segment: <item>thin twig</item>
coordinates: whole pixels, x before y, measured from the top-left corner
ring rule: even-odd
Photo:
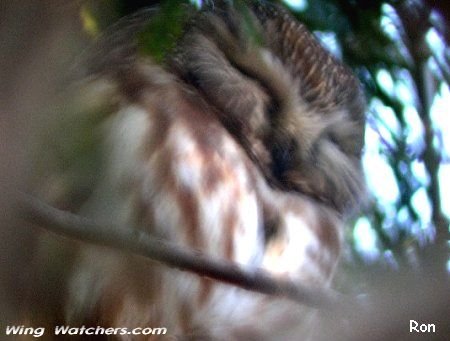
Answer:
[[[234,263],[228,261],[213,259],[198,252],[184,249],[179,246],[170,243],[153,237],[142,231],[103,225],[69,212],[63,211],[48,205],[28,195],[20,194],[18,200],[18,205],[21,215],[29,222],[42,227],[57,234],[83,241],[114,248],[122,251],[126,251],[167,265],[177,269],[194,273],[215,280],[230,284],[247,290],[275,296],[288,298],[308,306],[318,308],[342,308],[352,303],[337,293],[330,290],[321,290],[308,288],[290,280],[275,278],[263,270],[259,269],[252,271],[246,270]]]

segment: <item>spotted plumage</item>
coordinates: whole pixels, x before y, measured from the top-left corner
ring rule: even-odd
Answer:
[[[111,219],[124,228],[138,229],[217,259],[235,262],[249,269],[262,268],[277,277],[288,278],[308,286],[328,288],[341,249],[343,224],[348,213],[356,209],[363,193],[363,183],[360,165],[363,131],[363,98],[357,81],[347,68],[322,47],[306,29],[282,8],[256,1],[248,7],[237,9],[227,4],[203,9],[190,20],[174,50],[169,53],[163,67],[148,59],[130,58],[126,66],[97,63],[105,67],[96,74],[112,76],[121,97],[121,107],[106,124],[105,152],[107,159],[104,177],[86,209],[86,213],[105,220]],[[95,247],[82,248],[70,287],[66,314],[68,322],[133,327],[162,325],[181,339],[208,340],[291,339],[309,324],[310,311],[298,304],[260,295],[190,274],[147,263],[132,257]]]

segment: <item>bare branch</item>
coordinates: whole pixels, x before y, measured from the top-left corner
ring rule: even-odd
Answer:
[[[344,299],[341,295],[330,290],[322,290],[309,288],[287,279],[275,278],[263,270],[257,269],[252,271],[244,269],[237,264],[223,260],[218,260],[194,251],[185,249],[171,243],[153,237],[142,231],[103,225],[86,218],[53,207],[28,195],[20,194],[18,198],[18,205],[21,216],[31,223],[44,228],[57,234],[87,242],[110,247],[135,254],[180,270],[194,273],[201,276],[233,285],[247,290],[290,299],[311,307],[340,309],[353,304],[348,299]]]

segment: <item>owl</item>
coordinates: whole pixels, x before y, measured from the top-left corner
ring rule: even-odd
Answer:
[[[262,269],[276,278],[286,279],[314,288],[328,288],[340,254],[344,224],[362,200],[364,188],[360,162],[364,130],[364,99],[358,82],[349,70],[321,46],[306,28],[280,6],[256,1],[237,8],[225,1],[197,10],[188,21],[181,36],[162,64],[155,63],[151,58],[135,56],[133,48],[117,48],[109,39],[110,52],[100,48],[88,65],[97,83],[106,81],[118,108],[103,125],[105,166],[102,180],[81,212],[102,222],[112,222],[119,228],[141,231],[219,261],[233,262],[250,271]],[[314,314],[311,309],[287,300],[254,293],[214,280],[149,262],[106,248],[83,245],[79,250],[68,285],[64,319],[68,324],[113,327],[166,327],[168,332],[164,337],[155,335],[140,336],[116,335],[117,339],[148,340],[171,337],[183,340],[252,340],[303,339]],[[137,27],[146,14],[132,18],[133,27]]]

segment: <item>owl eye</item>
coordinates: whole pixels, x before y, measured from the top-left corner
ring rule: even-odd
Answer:
[[[282,184],[286,181],[285,176],[288,171],[292,169],[294,163],[296,152],[298,147],[294,138],[289,138],[288,141],[283,144],[277,144],[273,146],[272,153],[272,172],[275,179]]]

